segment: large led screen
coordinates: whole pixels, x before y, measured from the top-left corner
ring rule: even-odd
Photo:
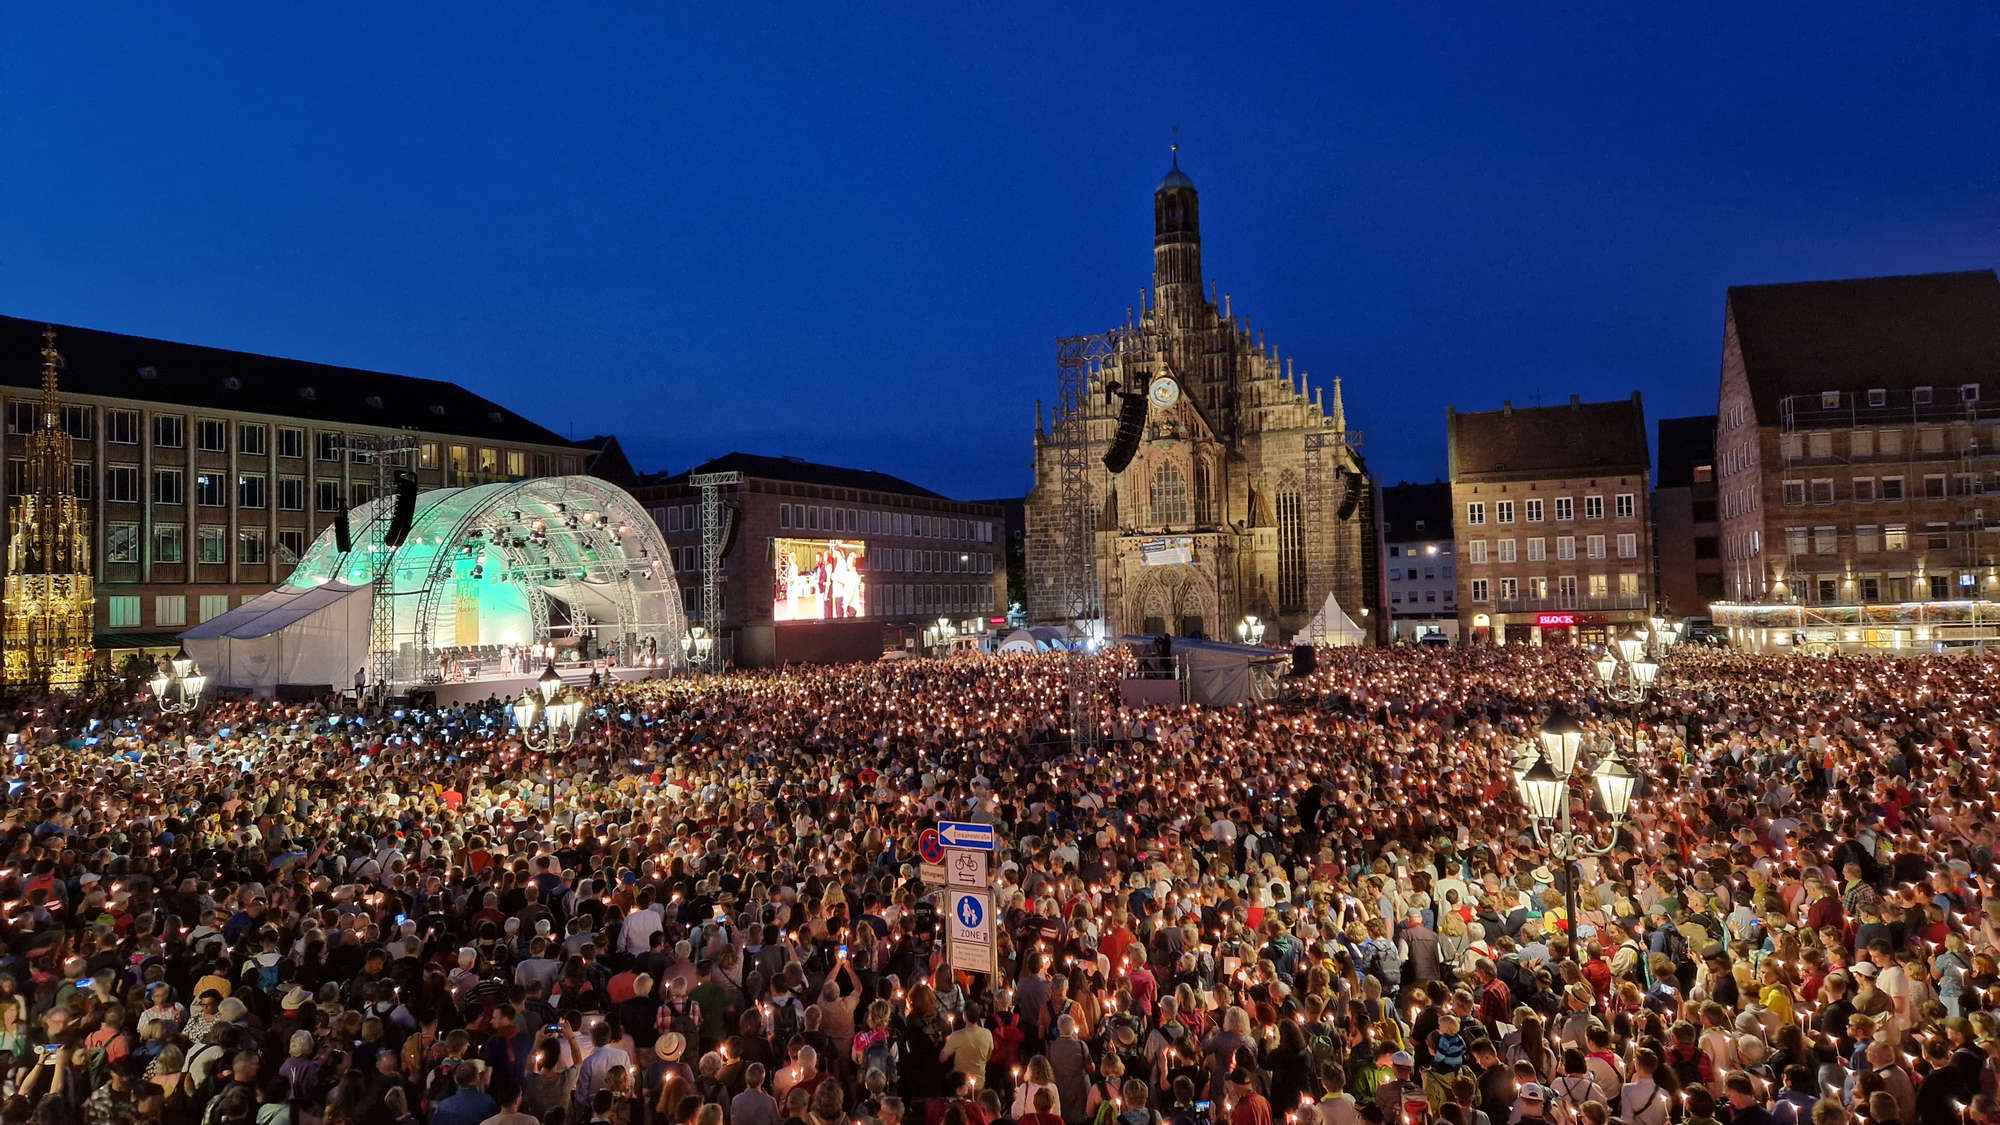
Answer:
[[[811,540],[776,538],[773,621],[825,620],[865,617],[865,542],[848,540]]]

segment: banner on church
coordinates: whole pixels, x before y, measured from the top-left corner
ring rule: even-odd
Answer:
[[[1142,540],[1139,545],[1143,566],[1190,564],[1194,557],[1194,543],[1191,536],[1163,536]]]

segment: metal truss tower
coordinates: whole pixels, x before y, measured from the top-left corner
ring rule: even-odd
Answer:
[[[737,471],[692,474],[688,483],[700,491],[700,520],[702,535],[703,624],[708,630],[712,641],[707,654],[707,671],[713,673],[720,670],[722,663],[722,632],[721,579],[724,506],[721,495],[722,488],[741,484],[743,476]]]
[[[396,664],[393,548],[388,545],[387,537],[394,510],[394,469],[409,467],[410,457],[422,444],[415,434],[349,435],[347,442],[349,452],[367,454],[376,468],[375,513],[367,536],[370,549],[380,556],[371,589],[370,681],[379,693],[387,695],[389,683],[398,678]]]

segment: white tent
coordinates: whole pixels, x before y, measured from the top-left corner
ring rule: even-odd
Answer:
[[[1330,590],[1324,603],[1315,616],[1293,639],[1292,644],[1331,647],[1357,646],[1365,643],[1366,633],[1345,613]]]
[[[995,649],[995,653],[1032,653],[1067,649],[1068,645],[1063,635],[1063,629],[1051,626],[1038,626],[1018,629],[1006,637]]]
[[[356,670],[369,664],[373,589],[331,582],[307,590],[283,586],[180,634],[189,653],[216,686],[269,694],[280,684],[341,686],[351,682]]]

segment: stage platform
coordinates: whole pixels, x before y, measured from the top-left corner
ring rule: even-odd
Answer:
[[[494,696],[506,702],[517,698],[525,691],[535,691],[542,672],[531,674],[499,675],[433,684],[413,685],[409,690],[413,692],[433,692],[440,706],[482,702]],[[618,682],[634,682],[654,678],[664,678],[669,674],[665,668],[616,667],[609,671]],[[567,685],[580,688],[588,685],[591,669],[588,664],[557,665],[557,671]]]

